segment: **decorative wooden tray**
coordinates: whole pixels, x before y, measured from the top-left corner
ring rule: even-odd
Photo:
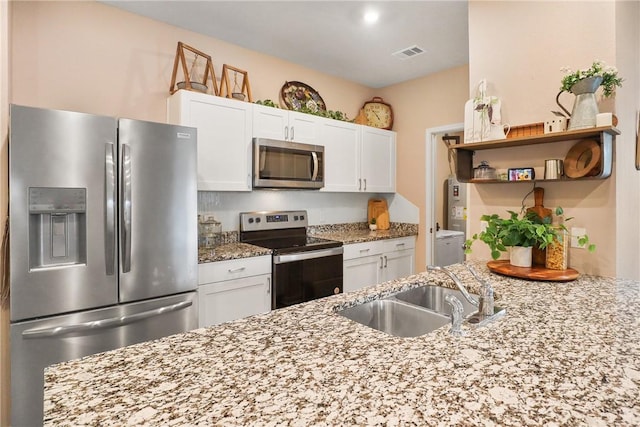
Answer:
[[[497,261],[490,261],[486,264],[490,271],[507,276],[531,280],[546,281],[552,281],[565,282],[574,280],[579,277],[579,272],[571,268],[564,270],[558,270],[548,269],[541,266],[533,266],[529,268],[512,266],[508,260],[499,260]]]

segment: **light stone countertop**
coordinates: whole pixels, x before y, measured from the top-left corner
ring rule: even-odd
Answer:
[[[423,273],[346,294],[341,294],[260,315],[91,356],[45,369],[45,425],[151,425],[155,426],[212,425],[238,426],[253,425],[427,425],[528,426],[549,425],[640,426],[640,282],[584,275],[569,283],[529,282],[490,274],[483,264],[476,264],[479,273],[493,282],[499,305],[507,308],[507,316],[485,327],[468,329],[466,337],[450,336],[447,326],[417,338],[397,338],[366,327],[336,314],[334,310],[428,283],[453,285],[441,272]],[[471,275],[459,265],[452,267],[466,283],[472,283]]]

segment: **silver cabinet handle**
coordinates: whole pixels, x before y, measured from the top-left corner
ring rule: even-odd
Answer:
[[[380,265],[379,269],[382,269],[383,267],[383,258],[384,257],[380,256]]]
[[[109,142],[105,144],[105,183],[104,181],[105,196],[104,200],[105,204],[104,210],[105,220],[105,266],[107,275],[114,275],[115,271],[115,256],[116,230],[115,226],[116,218],[116,166],[114,148],[114,143]]]
[[[251,180],[251,174],[247,174],[247,188],[250,189],[251,189],[252,185]]]
[[[292,125],[291,130],[291,136],[290,140],[293,141],[294,139],[294,128]]]
[[[160,315],[180,310],[188,307],[192,305],[192,301],[183,301],[175,304],[146,311],[131,315],[98,320],[71,325],[37,329],[32,329],[22,332],[22,337],[32,339],[36,338],[53,337],[73,333],[99,330],[114,327],[124,326],[136,322]]]
[[[361,248],[360,253],[365,253],[370,251],[370,248],[365,248],[367,249],[362,249]]]
[[[267,278],[267,282],[268,284],[267,289],[267,293],[268,295],[271,294],[271,278],[269,278],[271,277]]]
[[[284,131],[284,137],[285,141],[288,140],[288,126],[285,126]]]
[[[121,184],[121,239],[122,261],[122,269],[123,273],[131,271],[131,235],[132,217],[131,194],[132,181],[131,170],[131,159],[130,148],[128,144],[121,144],[122,151]]]
[[[365,177],[364,182],[364,189],[362,190],[366,191],[367,189],[367,181]]]
[[[243,267],[237,267],[239,268],[229,269],[228,268],[228,272],[231,273],[236,273],[244,271],[247,268]]]
[[[405,246],[405,243],[398,243],[397,242],[396,247],[400,247]]]
[[[358,179],[359,183],[359,187],[358,190],[361,191],[362,189],[362,179],[360,178]]]
[[[312,152],[311,154],[312,160],[312,175],[311,180],[314,181],[317,179],[318,172],[319,168],[318,157],[316,152]]]
[[[384,266],[386,269],[388,264],[387,262],[388,260],[386,254],[384,257]]]

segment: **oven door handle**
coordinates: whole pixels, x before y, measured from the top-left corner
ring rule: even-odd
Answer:
[[[280,255],[273,256],[273,264],[281,264],[300,261],[312,259],[325,257],[329,256],[340,255],[344,253],[343,247],[338,247],[334,248],[311,251]]]

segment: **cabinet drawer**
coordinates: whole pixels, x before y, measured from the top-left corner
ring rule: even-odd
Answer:
[[[382,241],[375,241],[371,242],[367,242],[344,245],[344,249],[343,258],[345,260],[380,254],[384,251],[384,246]]]
[[[415,247],[416,238],[412,236],[402,238],[386,240],[384,242],[384,252],[390,252],[416,248]]]
[[[221,261],[203,264],[199,264],[198,284],[203,284],[224,281],[265,274],[271,274],[271,256],[259,256],[225,261]]]

